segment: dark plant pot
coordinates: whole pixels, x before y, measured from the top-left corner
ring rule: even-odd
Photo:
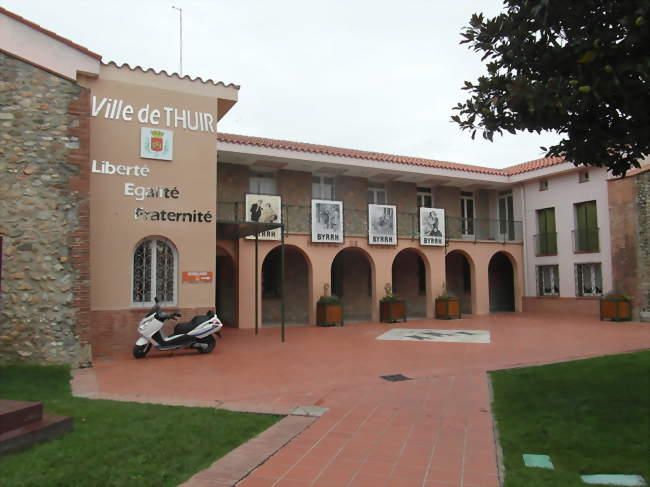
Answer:
[[[327,304],[317,303],[317,326],[344,326],[342,306],[341,304]]]
[[[600,301],[600,320],[621,321],[629,321],[631,318],[631,302],[625,299],[613,297],[603,297]]]
[[[387,323],[394,323],[400,320],[406,322],[406,305],[405,301],[401,300],[399,301],[380,301],[380,321]]]
[[[450,297],[448,298],[436,298],[435,303],[435,319],[461,319],[461,307],[460,298],[454,297]]]

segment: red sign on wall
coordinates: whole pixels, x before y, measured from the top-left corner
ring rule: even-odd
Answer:
[[[213,273],[210,271],[182,271],[182,283],[211,283],[213,280]]]

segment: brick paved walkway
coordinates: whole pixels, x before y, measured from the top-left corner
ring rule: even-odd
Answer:
[[[174,354],[155,352],[138,361],[124,355],[96,359],[92,371],[80,371],[75,389],[78,394],[126,400],[143,400],[254,411],[289,412],[300,406],[316,405],[330,410],[255,469],[236,484],[245,487],[377,487],[390,486],[447,487],[495,487],[499,485],[498,464],[491,415],[487,371],[524,365],[548,363],[585,357],[650,348],[650,325],[637,323],[603,323],[594,318],[536,314],[509,314],[475,317],[454,321],[421,320],[391,325],[376,323],[349,324],[342,328],[288,327],[286,344],[279,343],[279,328],[264,329],[258,337],[249,330],[226,330],[214,353],[204,356],[188,350]],[[374,339],[390,328],[474,329],[491,331],[490,344],[380,341]],[[220,485],[225,474],[219,467],[200,473],[201,485]],[[413,379],[405,382],[386,382],[378,376],[401,373]],[[235,451],[228,461],[238,464]]]

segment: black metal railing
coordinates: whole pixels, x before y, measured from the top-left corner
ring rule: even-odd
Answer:
[[[540,234],[534,234],[535,248],[535,256],[553,255],[557,255],[557,233],[544,233]]]
[[[599,252],[599,228],[580,228],[573,230],[573,240],[574,252]]]
[[[517,242],[523,239],[522,221],[481,219],[477,218],[467,219],[456,217],[446,217],[446,239],[482,240],[506,242]],[[303,234],[311,234],[311,207],[307,205],[282,205],[282,220],[286,233]],[[368,208],[360,209],[343,208],[344,236],[368,237]],[[419,218],[417,212],[397,212],[397,236],[400,238],[419,239]],[[247,221],[244,202],[218,202],[217,213],[219,220]]]

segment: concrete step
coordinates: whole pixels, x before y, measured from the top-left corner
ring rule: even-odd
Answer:
[[[42,403],[0,399],[0,435],[21,427],[41,419],[43,414],[43,408]]]

